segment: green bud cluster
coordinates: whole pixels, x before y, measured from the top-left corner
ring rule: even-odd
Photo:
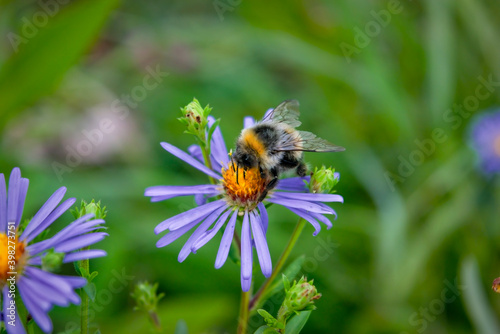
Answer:
[[[101,206],[101,202],[99,201],[96,203],[94,199],[89,203],[83,200],[82,199],[81,204],[79,209],[78,207],[73,210],[71,210],[71,212],[76,219],[80,218],[85,215],[90,213],[94,214],[94,218],[97,219],[103,219],[105,218],[107,214],[107,210],[105,206]]]
[[[315,168],[314,172],[312,173],[310,181],[308,185],[311,193],[322,193],[329,194],[335,192],[334,188],[339,181],[338,177],[335,176],[335,169],[331,167],[327,168],[324,166],[322,166],[321,169]]]
[[[148,312],[156,312],[157,305],[159,300],[165,295],[162,293],[158,295],[157,293],[158,283],[152,284],[146,281],[145,282],[141,282],[136,285],[132,294],[131,295],[136,302],[136,306],[133,310],[142,310]]]
[[[283,279],[285,294],[285,298],[278,312],[277,318],[275,318],[265,310],[259,309],[257,312],[262,316],[269,327],[277,330],[280,332],[285,329],[287,323],[291,317],[302,311],[313,310],[317,308],[314,305],[314,300],[320,299],[321,295],[318,293],[316,288],[313,284],[313,280],[308,282],[307,278],[303,277],[297,282],[295,279],[292,286],[284,274]]]
[[[53,272],[58,272],[63,262],[64,257],[65,253],[59,253],[54,251],[54,249],[50,249],[47,253],[43,255],[42,260],[42,269],[46,271]]]
[[[212,109],[207,105],[204,109],[200,104],[197,99],[193,99],[193,101],[183,108],[181,108],[182,115],[183,116],[177,119],[187,127],[185,133],[193,134],[197,138],[199,139],[200,143],[206,143],[206,133],[208,122],[207,118],[210,113]]]

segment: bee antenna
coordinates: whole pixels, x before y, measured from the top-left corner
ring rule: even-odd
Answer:
[[[243,170],[243,176],[245,180],[246,178],[246,173],[247,169],[245,167]]]
[[[239,174],[239,167],[237,164],[236,171],[236,182],[239,186],[238,178]]]

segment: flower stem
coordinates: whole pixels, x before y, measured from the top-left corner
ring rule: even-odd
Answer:
[[[249,311],[253,311],[259,303],[261,298],[263,297],[272,283],[280,272],[288,258],[298,239],[303,229],[307,222],[302,218],[300,218],[288,242],[288,243],[280,257],[270,277],[268,277],[264,283],[252,299],[249,304]]]
[[[155,311],[149,311],[148,314],[154,327],[155,327],[156,332],[160,333],[161,331],[162,333],[162,329],[160,321],[158,315]]]
[[[81,307],[81,334],[88,334],[89,320],[89,297],[86,291],[82,287],[81,292],[81,300],[82,298]],[[80,268],[82,268],[85,273],[89,273],[90,271],[89,259],[85,259],[80,262]],[[89,248],[85,247],[84,250]]]
[[[247,328],[249,316],[249,305],[251,290],[247,292],[242,292],[241,296],[240,311],[239,319],[238,324],[237,334],[247,334]]]
[[[210,147],[207,145],[209,144],[200,143],[200,145],[204,160],[205,164],[208,168],[212,169],[212,164],[210,158]],[[209,176],[210,183],[212,184],[216,184],[217,182],[213,177]]]

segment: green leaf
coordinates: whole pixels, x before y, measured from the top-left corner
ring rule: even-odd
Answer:
[[[91,273],[87,278],[89,282],[92,282],[98,274],[98,273],[99,272],[95,271]]]
[[[473,256],[469,256],[462,262],[461,267],[460,274],[463,285],[457,284],[456,289],[463,289],[464,304],[477,333],[491,334],[496,333],[500,333],[500,324],[494,311],[491,304],[489,302],[482,279],[481,279],[479,267],[477,261]]]
[[[285,274],[282,274],[282,279],[285,292],[290,290],[290,282]]]
[[[93,302],[95,302],[96,292],[96,287],[94,283],[88,282],[83,288],[86,293],[92,301]]]
[[[264,325],[260,327],[253,333],[256,334],[276,334],[277,332],[273,329],[267,326],[268,325]]]
[[[188,329],[187,325],[185,321],[181,319],[177,322],[174,334],[188,334]]]
[[[292,316],[292,317],[288,322],[285,329],[285,333],[288,334],[299,334],[302,329],[307,322],[311,313],[311,311],[303,311],[296,315]]]
[[[99,31],[107,19],[113,8],[118,4],[119,0],[81,0],[62,7],[61,11],[50,20],[46,26],[39,29],[37,34],[32,38],[28,39],[26,43],[20,44],[18,52],[13,54],[0,69],[0,113],[2,122],[1,129],[10,116],[35,102],[40,98],[52,92],[68,70],[75,64],[96,38]],[[21,33],[17,34],[22,37]]]

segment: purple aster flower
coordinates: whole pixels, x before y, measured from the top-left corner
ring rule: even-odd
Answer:
[[[237,216],[243,216],[241,232],[241,283],[243,291],[249,291],[252,279],[253,249],[255,247],[261,269],[266,278],[272,274],[272,263],[266,239],[268,216],[264,204],[259,200],[266,189],[267,181],[263,179],[258,168],[243,170],[233,168],[219,126],[212,135],[210,157],[212,169],[204,165],[201,149],[198,145],[189,146],[189,154],[165,142],[160,143],[165,150],[218,181],[218,184],[207,184],[192,186],[154,186],[146,189],[145,196],[151,197],[152,203],[180,196],[194,195],[199,206],[167,219],[156,226],[154,233],[158,234],[168,230],[167,234],[161,237],[157,243],[157,247],[163,247],[171,243],[192,229],[196,228],[182,248],[178,257],[179,262],[184,261],[190,253],[194,253],[214,237],[221,228],[226,225],[215,261],[215,268],[220,268],[226,261],[234,234]],[[315,229],[313,235],[317,235],[321,228],[320,222],[331,228],[332,224],[325,215],[331,214],[336,216],[335,211],[323,202],[343,202],[341,195],[331,194],[309,193],[304,180],[308,181],[309,177],[293,177],[280,180],[275,190],[269,192],[264,201],[281,205],[308,221]],[[245,128],[252,126],[255,122],[253,118],[247,116],[244,121]],[[209,127],[214,123],[214,119],[209,116]],[[237,172],[239,181],[236,181]]]
[[[477,121],[472,124],[472,144],[479,156],[481,167],[488,174],[500,173],[500,111],[481,115]]]
[[[45,332],[51,332],[53,327],[48,313],[54,305],[67,306],[71,303],[80,304],[80,299],[74,289],[83,287],[87,283],[86,279],[79,277],[57,275],[41,269],[42,259],[50,250],[64,254],[63,263],[104,256],[107,254],[102,250],[79,250],[103,239],[107,234],[103,232],[87,233],[102,228],[103,220],[89,220],[94,215],[88,214],[78,219],[50,238],[36,242],[31,242],[76,202],[74,198],[68,199],[59,205],[66,191],[65,186],[58,189],[45,203],[30,221],[22,232],[18,233],[29,183],[28,179],[21,177],[20,168],[14,168],[10,176],[9,185],[7,190],[4,174],[0,172],[0,280],[3,296],[2,314],[4,323],[8,333],[26,333],[16,308],[14,296],[18,293],[31,316],[41,329]]]

